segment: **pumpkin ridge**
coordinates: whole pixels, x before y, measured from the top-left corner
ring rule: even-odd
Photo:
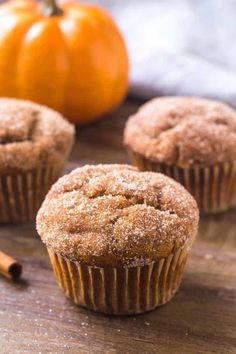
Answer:
[[[16,93],[15,97],[21,97],[19,81],[18,82],[19,78],[20,64],[19,66],[21,53],[24,50],[25,38],[27,38],[27,34],[28,34],[32,27],[36,22],[39,18],[40,17],[36,17],[34,21],[30,23],[28,27],[26,28],[25,29],[24,34],[21,38],[19,42],[18,51],[18,55],[16,55],[17,62],[15,66],[15,73],[16,83],[15,85],[16,89]]]
[[[70,75],[72,74],[72,70],[71,69],[72,65],[71,64],[72,60],[70,52],[70,47],[68,41],[68,39],[64,32],[62,27],[62,23],[65,19],[66,15],[70,16],[68,11],[67,13],[63,6],[61,6],[64,12],[65,16],[58,19],[58,26],[61,33],[62,39],[63,37],[64,46],[67,50],[68,67],[66,81],[65,79],[64,92],[63,111],[66,117],[66,113],[68,109],[68,105],[67,100],[68,102],[68,96],[70,93],[68,87],[69,87],[69,83]]]

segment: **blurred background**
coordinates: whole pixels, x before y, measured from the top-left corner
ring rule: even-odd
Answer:
[[[137,97],[146,99],[158,95],[195,95],[221,99],[236,107],[236,24],[236,1],[232,0],[150,0],[143,1],[139,0],[122,0],[116,1],[104,0],[92,1],[98,3],[109,9],[114,16],[125,36],[131,57],[131,73],[130,77],[131,83],[130,94]]]

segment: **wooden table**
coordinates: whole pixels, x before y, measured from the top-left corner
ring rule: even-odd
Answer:
[[[0,353],[104,353],[118,353],[122,354],[135,353],[172,353],[176,354],[215,353],[236,353],[236,209],[221,215],[205,217],[201,221],[199,235],[191,254],[179,292],[170,303],[150,313],[133,317],[111,317],[100,315],[78,307],[65,298],[55,281],[44,245],[40,241],[33,224],[0,227],[0,248],[9,253],[21,261],[24,267],[23,279],[15,284],[0,277]],[[66,171],[87,163],[123,163],[128,160],[122,145],[122,132],[125,120],[130,113],[136,111],[138,104],[134,102],[127,102],[107,119],[78,131],[78,137]]]

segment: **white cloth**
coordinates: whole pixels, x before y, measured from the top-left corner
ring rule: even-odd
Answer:
[[[130,79],[131,83],[130,93],[136,97],[145,98],[150,98],[157,95],[193,95],[221,99],[236,107],[236,0],[230,0],[106,0],[92,1],[97,2],[108,8],[116,19],[126,39],[130,55],[131,71]]]

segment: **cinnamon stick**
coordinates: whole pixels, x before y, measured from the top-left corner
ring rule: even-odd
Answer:
[[[5,252],[0,251],[0,274],[1,274],[9,279],[18,279],[20,276],[22,272],[22,267],[16,260],[4,253]]]

